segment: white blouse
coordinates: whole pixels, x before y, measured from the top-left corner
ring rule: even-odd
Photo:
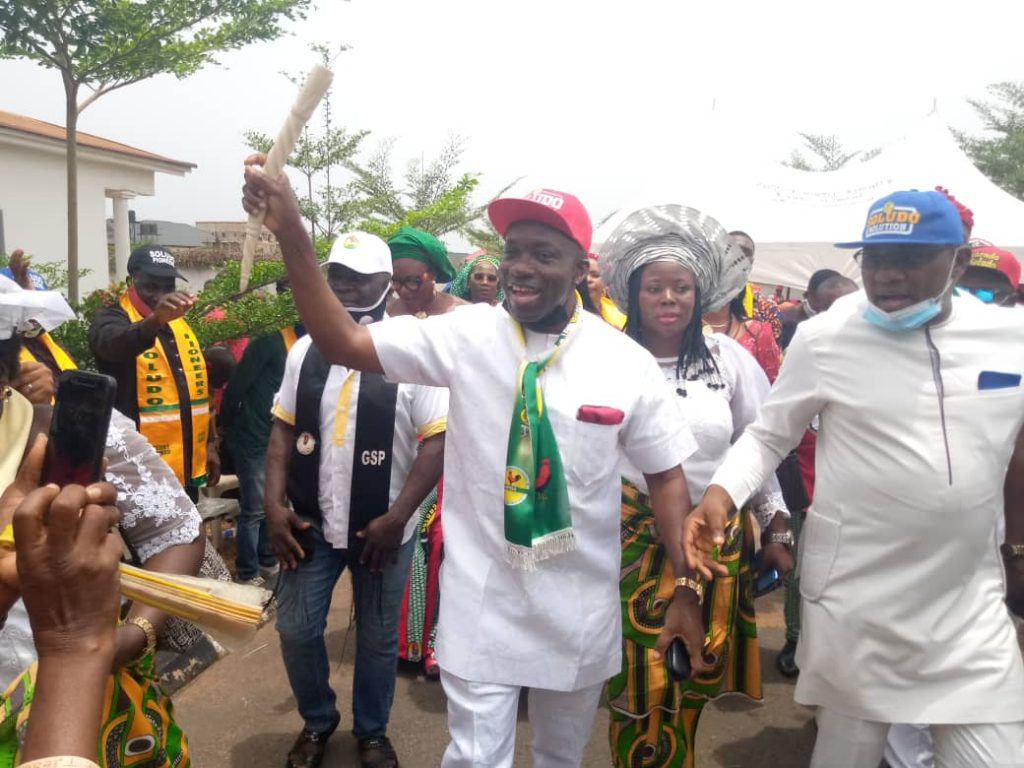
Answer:
[[[733,339],[723,334],[713,334],[705,339],[721,375],[723,388],[714,390],[702,379],[682,381],[682,374],[677,378],[677,357],[657,358],[668,388],[696,440],[697,450],[682,462],[692,503],[696,505],[702,497],[714,473],[722,463],[730,447],[756,417],[761,404],[770,390],[770,383],[755,358]],[[765,529],[777,512],[789,516],[777,479],[772,473],[759,493],[751,497],[750,504],[760,526]],[[647,493],[643,474],[625,460],[622,466],[622,476]]]

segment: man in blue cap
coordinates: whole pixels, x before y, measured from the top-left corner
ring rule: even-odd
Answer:
[[[726,514],[742,505],[798,441],[813,417],[819,417],[815,494],[801,538],[802,635],[796,658],[801,672],[794,696],[799,703],[817,707],[818,736],[811,767],[875,768],[881,760],[890,723],[932,724],[938,766],[1024,766],[1024,669],[1009,612],[1024,612],[1024,491],[1006,469],[1024,458],[1024,449],[1014,450],[1024,419],[1024,323],[1018,315],[951,294],[970,257],[957,209],[940,192],[896,192],[871,206],[862,239],[839,247],[857,248],[865,289],[799,326],[776,384],[757,420],[736,443],[686,525],[684,543],[688,560],[708,577],[715,568],[707,555],[723,530]],[[1006,542],[1000,546],[998,522],[1005,510]]]

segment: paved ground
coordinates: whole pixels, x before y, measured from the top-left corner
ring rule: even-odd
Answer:
[[[220,661],[174,696],[177,716],[189,736],[197,768],[278,768],[301,726],[282,665],[275,630],[266,626],[248,647]],[[783,640],[780,591],[758,602],[766,699],[761,705],[734,696],[707,706],[698,733],[697,768],[787,768],[807,765],[814,737],[809,712],[792,701],[792,684],[776,673],[773,659]],[[404,670],[399,676],[390,734],[405,768],[428,768],[438,765],[446,743],[445,700],[440,686]],[[350,604],[347,578],[337,588],[326,639],[334,668],[331,681],[338,693],[343,715],[342,726],[330,743],[324,767],[357,766],[354,740],[346,730],[352,726],[347,693],[351,688],[354,634],[346,640]],[[607,745],[607,717],[603,709],[598,715],[584,765],[591,768],[610,766]],[[519,728],[516,766],[529,766],[529,727],[524,717]]]

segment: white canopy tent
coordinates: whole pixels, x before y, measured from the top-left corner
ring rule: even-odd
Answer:
[[[941,184],[975,212],[974,236],[1011,250],[1024,262],[1024,203],[994,185],[968,160],[939,114],[935,113],[894,131],[898,136],[882,145],[878,154],[863,163],[856,159],[834,172],[805,172],[752,156],[747,125],[724,119],[692,120],[689,134],[674,147],[615,147],[586,169],[552,166],[542,174],[532,172],[513,186],[506,195],[521,195],[542,187],[573,191],[588,207],[597,225],[593,248],[596,252],[618,222],[635,209],[651,204],[676,203],[693,206],[715,217],[727,229],[748,231],[758,246],[751,280],[767,286],[785,286],[800,295],[813,271],[832,268],[859,281],[859,271],[849,251],[833,248],[833,242],[859,239],[869,204],[890,192],[902,189],[930,190]]]
[[[1024,203],[996,186],[975,167],[936,112],[910,127],[904,135],[882,146],[879,153],[866,162],[855,161],[834,172],[811,172],[795,170],[779,163],[750,163],[736,155],[734,140],[711,141],[721,147],[730,146],[729,152],[710,150],[699,163],[702,168],[689,167],[685,186],[702,201],[695,204],[715,216],[728,229],[741,229],[751,234],[758,246],[751,280],[766,285],[779,285],[802,290],[813,271],[829,267],[858,280],[859,272],[848,251],[833,248],[832,242],[858,239],[870,203],[892,191],[903,189],[931,189],[940,185],[947,188],[975,213],[974,235],[1009,249],[1024,261]],[[618,210],[594,235],[597,249],[622,217],[640,205]],[[672,202],[686,202],[686,196]]]

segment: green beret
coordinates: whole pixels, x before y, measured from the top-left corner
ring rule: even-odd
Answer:
[[[424,231],[412,227],[404,226],[393,236],[387,241],[393,260],[405,258],[414,259],[423,263],[436,275],[441,282],[449,282],[454,279],[456,273],[448,257],[447,248],[434,236]]]

